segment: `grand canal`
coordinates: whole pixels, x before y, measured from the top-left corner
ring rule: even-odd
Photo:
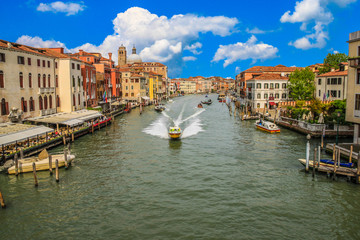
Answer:
[[[137,108],[129,114],[118,117],[110,127],[78,139],[72,146],[72,152],[77,156],[73,165],[69,170],[61,169],[59,183],[47,172],[38,172],[39,186],[35,189],[32,173],[15,176],[0,175],[0,188],[5,198],[7,209],[0,209],[0,239],[305,239],[360,239],[360,233],[357,224],[360,220],[360,187],[343,179],[333,181],[320,174],[313,179],[310,174],[306,174],[297,159],[305,155],[305,137],[285,129],[278,135],[266,134],[255,129],[253,121],[243,122],[229,115],[226,105],[216,102],[216,95],[210,95],[214,103],[202,110],[195,107],[205,96],[191,96],[176,98],[174,102],[167,104],[168,110],[163,114],[155,112],[152,107],[146,108],[141,116]],[[167,137],[166,130],[173,122],[178,123],[185,132],[181,141],[170,141]],[[63,151],[60,147],[50,151],[55,152]],[[319,142],[313,141],[313,146]]]

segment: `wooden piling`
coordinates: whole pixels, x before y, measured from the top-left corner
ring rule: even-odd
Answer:
[[[19,166],[18,161],[18,157],[16,152],[14,156],[15,166],[15,174],[17,177],[18,173],[18,168]]]
[[[66,145],[66,138],[64,134],[63,137],[63,144]]]
[[[335,161],[335,156],[336,158],[335,154],[336,150],[336,145],[334,142],[333,147],[333,156],[332,160]]]
[[[274,121],[274,125],[276,123],[277,109],[275,109]]]
[[[335,153],[337,152],[334,152],[335,154],[332,155],[335,156],[334,163],[333,178],[334,181],[336,177],[337,164],[338,158],[338,154]]]
[[[94,133],[94,121],[92,121],[92,133]]]
[[[56,182],[59,182],[59,169],[58,164],[58,160],[57,158],[55,162],[56,168]]]
[[[52,156],[50,153],[48,157],[49,161],[49,170],[51,176],[53,174],[52,167]]]
[[[72,142],[74,142],[74,134],[73,132],[71,138],[72,136]]]
[[[6,208],[6,205],[2,194],[0,190],[0,203],[2,208]]]
[[[67,154],[67,149],[64,149],[64,160],[65,168],[67,171],[68,167]]]
[[[351,145],[350,148],[349,163],[352,163],[352,159],[353,149],[353,145]]]
[[[308,140],[306,147],[306,164],[305,171],[308,172],[309,170],[309,164],[310,150],[310,144]]]
[[[317,149],[315,146],[314,151],[314,153],[313,166],[312,176],[314,179],[315,175],[315,170],[316,166],[315,162],[316,164],[317,153]]]
[[[34,177],[35,187],[39,186],[38,185],[38,183],[36,171],[36,165],[34,161],[32,167],[33,165],[33,171]]]
[[[321,138],[321,149],[323,149],[324,145],[324,137],[322,133]]]
[[[321,146],[318,146],[318,155],[317,164],[317,168],[321,167],[320,166],[321,158]]]
[[[23,148],[20,148],[20,159],[23,159],[24,157]]]

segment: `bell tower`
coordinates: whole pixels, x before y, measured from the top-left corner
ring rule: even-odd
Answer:
[[[127,53],[126,48],[122,45],[121,45],[118,50],[118,66],[122,66],[126,64],[127,62]]]

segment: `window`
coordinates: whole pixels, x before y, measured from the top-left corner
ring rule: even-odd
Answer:
[[[31,65],[31,58],[27,58],[28,62],[28,65]]]
[[[319,97],[321,97],[321,91],[320,89],[318,93]]]
[[[46,65],[46,61],[44,60],[42,60],[42,67],[45,67]]]
[[[49,99],[49,107],[51,110],[52,106],[52,96],[50,94]]]
[[[40,63],[40,59],[37,59],[37,66],[40,67],[42,65]]]
[[[337,96],[337,91],[335,90],[331,90],[330,94],[331,92],[331,97],[332,97],[336,98]]]
[[[78,94],[78,103],[80,106],[80,94]]]
[[[77,70],[80,70],[80,64],[77,64]]]
[[[337,78],[331,78],[331,83],[332,85],[336,85],[337,83]]]
[[[18,58],[18,64],[23,64],[24,66],[25,62],[24,57],[22,56],[18,56],[17,60]]]
[[[356,79],[356,84],[360,84],[360,69],[357,70]]]
[[[273,98],[274,97],[273,93],[270,93],[270,98]]]
[[[260,103],[257,103],[257,108],[260,108]]]
[[[330,85],[330,78],[327,78],[327,84]]]
[[[34,107],[34,101],[32,97],[30,97],[29,103],[30,111],[34,111],[35,110]]]
[[[286,93],[282,93],[282,99],[286,99]]]
[[[50,61],[47,61],[48,68],[50,68]]]
[[[55,78],[55,87],[58,87],[58,75],[56,75]]]
[[[23,81],[23,73],[21,72],[20,71],[19,76],[20,88],[24,88]]]
[[[261,94],[259,92],[257,95],[257,99],[261,99]]]
[[[128,86],[126,86],[126,90],[128,90]]]
[[[81,84],[80,77],[78,75],[78,86],[80,89]]]
[[[134,93],[131,93],[131,97],[134,97]]]
[[[274,83],[270,83],[270,89],[274,89]]]
[[[48,87],[51,87],[51,75],[49,73],[48,78]]]
[[[139,79],[137,79],[136,78],[135,83],[139,83]]]
[[[24,97],[22,97],[21,100],[21,107],[23,112],[27,112],[27,103],[24,99]]]
[[[60,107],[60,99],[58,94],[56,98],[57,100],[56,101],[57,107]]]
[[[74,88],[75,86],[75,78],[76,77],[72,76],[72,84]]]
[[[286,89],[287,88],[287,84],[285,83],[283,83],[282,86],[283,89]]]
[[[41,76],[42,75],[38,74],[38,86],[40,89],[41,85]]]
[[[321,85],[321,78],[319,78],[318,81],[318,85]]]
[[[73,94],[73,106],[77,105],[76,104],[75,94]]]
[[[356,111],[360,111],[360,94],[355,94],[355,109]]]
[[[261,89],[261,83],[257,83],[256,87],[257,89]]]
[[[72,63],[72,69],[75,69],[75,65],[76,64]]]
[[[58,63],[56,61],[55,63],[55,67],[57,70],[58,66]]]
[[[3,71],[0,71],[0,88],[4,88],[4,75]]]
[[[264,99],[268,99],[268,94],[266,92],[264,95]]]
[[[269,87],[268,83],[265,83],[264,85],[264,89],[268,89]]]
[[[48,107],[48,99],[46,95],[44,97],[44,109],[47,109]]]
[[[46,76],[47,75],[43,74],[43,88],[46,88]]]
[[[29,84],[29,88],[32,88],[32,75],[30,72],[28,78]]]
[[[341,91],[339,89],[338,94],[338,98],[342,97],[341,96]]]
[[[9,113],[8,106],[8,102],[6,102],[4,98],[2,98],[1,103],[1,115],[8,115]]]
[[[125,93],[125,97],[128,97],[128,93]]]
[[[275,89],[279,89],[279,83],[275,83]]]
[[[42,96],[39,96],[39,110],[42,110],[43,108],[43,103]]]
[[[0,62],[5,62],[5,54],[4,53],[0,53]]]
[[[131,85],[131,89],[133,90],[133,85]]]
[[[340,78],[338,78],[338,85],[341,85],[342,83],[342,79]]]

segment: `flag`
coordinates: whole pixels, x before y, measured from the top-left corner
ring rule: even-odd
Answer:
[[[326,94],[324,93],[323,97],[323,101],[327,100],[326,99]]]
[[[103,96],[103,102],[104,100],[107,104],[107,98],[106,89]]]

